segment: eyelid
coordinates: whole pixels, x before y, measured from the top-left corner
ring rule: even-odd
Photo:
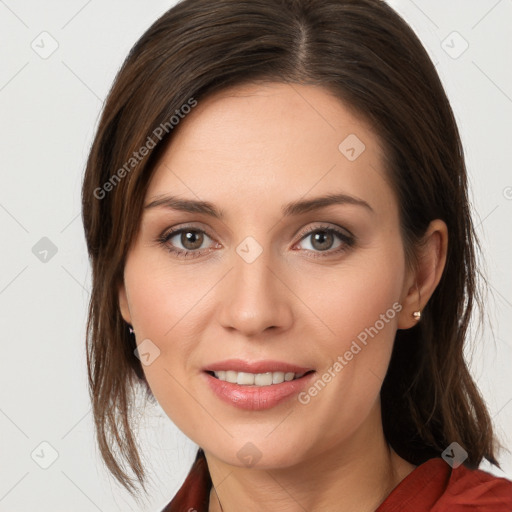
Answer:
[[[170,236],[174,236],[179,233],[188,230],[201,232],[207,235],[210,239],[214,240],[215,238],[209,233],[209,229],[206,229],[202,226],[197,226],[192,223],[183,223],[166,229],[162,233],[159,238],[169,238]]]
[[[325,230],[328,231],[333,231],[337,233],[345,238],[355,241],[356,237],[347,229],[337,225],[331,225],[327,222],[318,222],[311,226],[304,228],[299,231],[297,235],[300,241],[305,237],[303,236],[309,235],[317,231]]]

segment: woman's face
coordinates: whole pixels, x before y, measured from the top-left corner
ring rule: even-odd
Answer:
[[[161,159],[147,192],[141,228],[127,259],[119,303],[125,320],[133,325],[146,376],[155,397],[173,422],[205,451],[230,464],[285,467],[335,448],[353,449],[372,436],[380,422],[379,392],[388,366],[396,331],[405,317],[400,305],[412,285],[404,260],[396,198],[385,177],[382,150],[375,132],[337,99],[320,87],[271,83],[233,88],[202,101],[180,124],[172,142]],[[292,382],[288,378],[310,371]]]

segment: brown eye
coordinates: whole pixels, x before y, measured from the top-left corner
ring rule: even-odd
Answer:
[[[342,253],[350,248],[354,246],[356,238],[350,232],[346,232],[340,228],[319,226],[301,233],[300,247],[313,257],[323,257],[334,256],[335,254]]]
[[[317,250],[322,251],[327,250],[331,248],[334,242],[334,237],[332,233],[327,231],[317,231],[311,235],[311,245]]]
[[[180,241],[183,247],[188,250],[195,250],[200,248],[203,243],[204,239],[204,235],[201,231],[186,230],[181,233]]]
[[[193,258],[198,257],[220,246],[209,236],[203,230],[190,227],[182,227],[184,228],[168,231],[159,236],[157,240],[159,244],[166,248],[169,252],[180,258]]]

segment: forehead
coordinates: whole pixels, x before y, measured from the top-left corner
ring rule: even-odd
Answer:
[[[170,146],[176,148],[199,149],[204,145],[211,150],[211,141],[228,144],[236,140],[247,145],[251,143],[256,146],[271,142],[274,147],[281,139],[289,144],[293,140],[297,141],[297,146],[302,140],[313,141],[323,138],[325,145],[332,143],[341,142],[348,130],[353,130],[360,139],[364,139],[367,147],[371,151],[379,148],[380,141],[372,126],[368,123],[348,105],[335,96],[327,89],[319,86],[290,84],[272,82],[237,86],[219,92],[199,101],[197,106],[180,123]]]
[[[382,203],[389,203],[392,195],[383,168],[384,155],[379,138],[372,126],[328,90],[317,86],[276,83],[241,85],[221,91],[203,100],[181,121],[170,143],[161,157],[147,193],[148,197],[168,193],[190,197],[249,205],[265,197],[281,203],[309,194],[318,194],[341,191]]]

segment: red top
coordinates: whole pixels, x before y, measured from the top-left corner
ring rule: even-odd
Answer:
[[[417,467],[396,486],[375,512],[468,512],[472,511],[493,512],[512,512],[512,481],[497,477],[481,470],[471,470],[462,465],[453,470],[442,458],[432,458]],[[199,449],[196,458],[184,483],[170,503],[161,512],[185,512],[192,510],[199,512],[208,512],[209,496],[212,484],[203,450]]]

